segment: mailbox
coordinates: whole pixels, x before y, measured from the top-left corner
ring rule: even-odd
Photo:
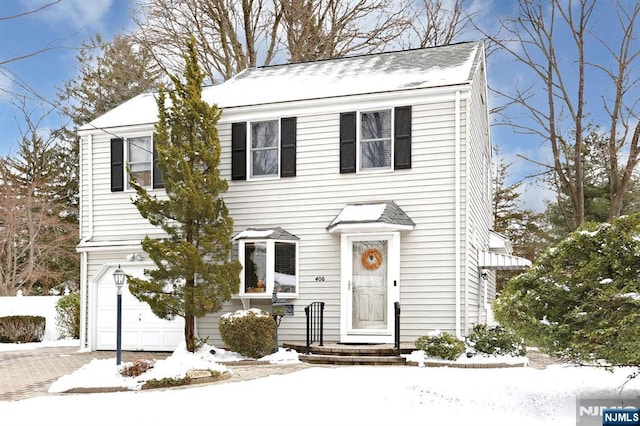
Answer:
[[[294,316],[294,305],[291,303],[282,302],[278,301],[277,303],[272,303],[272,315],[280,317],[290,316]]]
[[[279,317],[281,318],[285,316],[294,316],[294,307],[292,303],[290,303],[285,299],[278,299],[277,294],[275,287],[272,294],[272,315],[274,319]]]

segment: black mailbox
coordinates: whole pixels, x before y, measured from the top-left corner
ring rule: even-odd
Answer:
[[[277,294],[275,287],[272,294],[272,316],[275,318],[287,316],[294,316],[294,307],[292,303],[290,303],[285,299],[278,299]]]
[[[289,316],[294,316],[294,305],[291,303],[282,302],[278,301],[277,303],[272,303],[272,315],[280,317]]]

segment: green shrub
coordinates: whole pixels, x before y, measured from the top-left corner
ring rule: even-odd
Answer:
[[[20,343],[37,342],[42,341],[45,332],[46,318],[41,316],[8,316],[0,318],[0,341],[12,343]]]
[[[276,326],[275,322],[267,312],[256,309],[248,309],[222,315],[219,321],[219,327],[220,335],[224,343],[228,346],[230,350],[245,356],[255,358],[259,358],[268,354],[272,353],[275,348],[275,342]]]
[[[56,320],[60,333],[60,338],[69,338],[78,339],[80,336],[80,293],[71,293],[61,297],[56,304]]]
[[[168,387],[172,387],[186,385],[190,384],[191,380],[189,377],[186,376],[181,378],[169,378],[155,379],[151,379],[145,382],[143,389],[152,389]]]
[[[464,343],[449,333],[443,332],[437,335],[425,335],[418,338],[415,343],[416,349],[425,351],[424,352],[429,356],[442,358],[448,360],[456,360],[463,352],[464,354],[466,348]]]
[[[484,324],[476,324],[468,338],[468,342],[469,346],[473,347],[476,351],[492,355],[504,355],[523,356],[526,354],[526,350],[521,339],[518,339],[512,331],[501,326],[488,326]]]
[[[640,213],[635,213],[604,223],[587,223],[538,257],[533,266],[523,273],[508,281],[500,296],[494,301],[494,311],[497,322],[511,329],[529,344],[538,348],[544,353],[578,363],[592,363],[636,366],[640,365],[640,309],[638,269],[640,262]]]

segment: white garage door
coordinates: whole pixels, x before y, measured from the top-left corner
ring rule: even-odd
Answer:
[[[160,319],[153,313],[147,304],[139,301],[129,292],[127,284],[122,288],[122,349],[136,351],[173,351],[184,339],[184,318],[178,317],[171,321]],[[97,350],[116,350],[117,294],[113,278],[114,267],[107,271],[99,281],[97,290],[96,345]],[[125,272],[131,276],[143,277],[143,267],[132,267],[128,265]]]

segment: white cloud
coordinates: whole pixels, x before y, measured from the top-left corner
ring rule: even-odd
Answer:
[[[40,11],[34,16],[53,24],[63,23],[71,28],[80,29],[88,24],[97,22],[105,18],[113,4],[113,0],[64,0],[59,3],[55,4]],[[20,0],[27,10],[33,10],[50,2],[52,0]]]

